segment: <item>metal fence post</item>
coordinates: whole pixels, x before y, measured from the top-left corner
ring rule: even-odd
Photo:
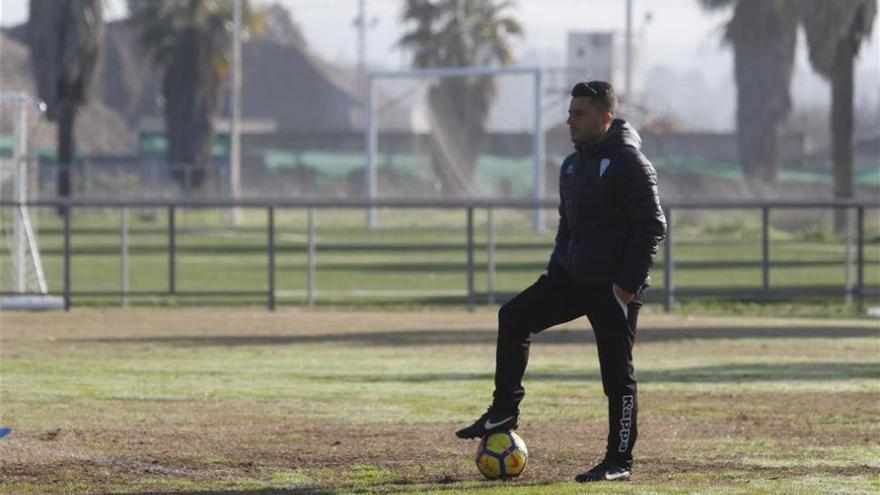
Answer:
[[[467,209],[467,300],[468,308],[471,312],[475,309],[474,292],[474,206],[468,206]]]
[[[268,206],[267,211],[268,253],[268,283],[267,306],[270,311],[274,311],[275,307],[275,245],[274,206]]]
[[[128,307],[128,298],[127,293],[129,289],[128,274],[129,267],[128,258],[128,238],[127,215],[127,211],[126,207],[121,207],[120,210],[120,303],[123,308]]]
[[[63,215],[63,236],[64,254],[63,269],[64,273],[63,278],[63,296],[64,310],[69,312],[71,305],[71,262],[70,258],[71,254],[70,235],[70,205],[66,205],[62,207]]]
[[[762,206],[762,289],[765,293],[769,291],[769,221],[769,206]]]
[[[367,160],[365,174],[366,196],[369,202],[366,221],[367,229],[371,230],[378,227],[378,210],[371,204],[377,199],[378,185],[377,165],[378,141],[378,115],[376,99],[377,95],[373,74],[367,74],[364,82],[365,86],[365,135]]]
[[[308,230],[307,239],[307,302],[308,306],[313,306],[316,300],[315,291],[315,230],[315,213],[314,208],[307,208],[307,215]]]
[[[673,225],[672,208],[667,206],[665,215],[667,223],[667,230],[664,248],[664,309],[667,313],[671,310],[674,303],[673,262],[674,264],[673,251],[674,242],[673,231]]]
[[[533,193],[536,204],[534,212],[534,231],[539,232],[545,231],[545,213],[539,202],[544,196],[546,188],[545,152],[545,138],[542,121],[543,104],[542,99],[544,91],[542,83],[542,75],[540,70],[536,70],[534,74],[533,143],[533,174],[534,189]]]
[[[495,276],[495,233],[493,209],[491,206],[487,208],[487,304],[495,304],[494,280]]]
[[[857,209],[857,268],[856,291],[856,306],[857,314],[861,315],[863,313],[864,295],[864,207],[860,205]]]
[[[169,293],[173,295],[176,291],[176,276],[175,272],[176,244],[175,210],[175,206],[171,205],[168,210],[168,275]]]
[[[845,214],[845,245],[844,268],[844,275],[845,305],[850,306],[853,302],[852,266],[852,217],[850,208],[844,208]]]

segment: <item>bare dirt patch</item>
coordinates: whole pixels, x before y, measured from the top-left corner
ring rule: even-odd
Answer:
[[[23,432],[0,444],[0,473],[7,483],[18,481],[61,489],[74,480],[89,486],[141,486],[145,478],[191,481],[195,483],[250,480],[269,483],[277,473],[300,471],[307,474],[310,489],[358,485],[351,473],[360,466],[371,466],[394,475],[365,483],[376,491],[396,491],[423,484],[440,484],[479,479],[470,458],[476,442],[458,440],[451,434],[458,425],[450,423],[368,423],[298,420],[276,424],[232,424],[216,422],[161,428],[141,428],[82,431],[53,430],[51,437],[44,432]],[[751,439],[776,439],[788,449],[820,449],[835,446],[870,445],[877,433],[870,428],[818,428],[774,418],[755,418],[744,414],[733,421],[651,418],[650,401],[644,404],[634,483],[655,482],[691,469],[717,479],[731,476],[729,472],[758,473],[775,476],[826,475],[880,475],[880,468],[859,463],[855,457],[850,463],[768,466],[740,457],[743,453],[735,448],[726,452],[707,439],[738,440],[741,447]],[[566,480],[598,459],[602,452],[606,423],[598,421],[524,419],[520,429],[531,450],[530,464],[522,483],[546,483]],[[835,411],[841,398],[854,408],[868,412],[876,408],[876,398],[862,393],[829,399],[813,394],[777,398],[779,408],[809,414]],[[788,452],[763,452],[758,448],[751,456],[784,457]],[[174,406],[204,408],[196,404]]]

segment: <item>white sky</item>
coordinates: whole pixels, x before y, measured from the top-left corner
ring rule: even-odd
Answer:
[[[708,13],[699,7],[698,0],[634,0],[633,28],[641,35],[641,63],[635,70],[644,77],[661,65],[687,77],[696,75],[725,93],[732,91],[732,53],[720,40],[724,22],[730,15],[729,11]],[[625,0],[519,0],[516,8],[509,11],[524,25],[525,36],[513,46],[520,65],[563,66],[567,33],[574,30],[611,30],[622,32],[625,27]],[[358,0],[253,0],[258,6],[278,2],[286,6],[302,29],[312,51],[331,62],[353,65],[356,59],[357,34],[353,21],[357,14]],[[408,58],[395,44],[406,29],[399,17],[404,0],[366,0],[368,18],[376,20],[368,33],[367,57],[370,67],[391,69],[407,67]],[[856,101],[880,102],[880,15],[871,38],[863,47],[857,62]],[[795,104],[824,104],[828,98],[827,84],[810,71],[805,49],[802,45],[798,51],[797,67],[792,88]],[[15,25],[26,21],[29,0],[0,0],[0,25]],[[125,14],[125,0],[104,0],[107,19],[119,18]],[[732,122],[728,111],[721,121],[711,127],[728,127]],[[651,21],[644,21],[650,11]],[[642,81],[650,87],[652,81]]]
[[[697,0],[634,0],[634,27],[644,33],[644,66],[663,65],[678,68],[711,66],[721,62],[729,66],[729,51],[720,47],[721,26],[729,13],[707,13],[700,8]],[[516,46],[520,58],[535,58],[528,63],[538,62],[544,65],[561,65],[567,31],[573,30],[623,30],[625,26],[625,0],[519,0],[518,6],[510,11],[524,26],[526,35]],[[259,5],[279,2],[287,6],[303,29],[308,42],[314,51],[333,61],[353,63],[356,55],[356,32],[352,22],[356,15],[358,0],[252,0]],[[366,0],[368,18],[375,18],[375,24],[368,34],[368,59],[371,65],[398,67],[405,61],[395,45],[404,28],[400,20],[400,13],[403,0]],[[29,0],[0,0],[0,25],[9,26],[26,21]],[[870,45],[864,47],[858,65],[878,67],[878,28],[876,24]],[[125,0],[105,0],[107,18],[117,18],[125,14]],[[653,16],[650,22],[643,21],[648,11]]]

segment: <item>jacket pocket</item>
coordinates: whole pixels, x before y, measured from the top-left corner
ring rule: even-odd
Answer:
[[[573,246],[572,255],[572,271],[575,279],[582,283],[597,283],[613,281],[615,272],[615,244],[611,242],[585,242]]]
[[[615,301],[622,311],[624,318],[628,318],[628,308],[627,304],[623,300],[619,298],[615,290],[615,284],[611,284],[611,290],[612,296]]]

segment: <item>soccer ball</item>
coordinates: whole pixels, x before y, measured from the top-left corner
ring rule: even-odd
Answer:
[[[522,438],[512,431],[492,433],[483,437],[477,448],[475,458],[478,469],[487,479],[503,479],[517,477],[523,472],[528,458],[528,453],[526,445]]]

